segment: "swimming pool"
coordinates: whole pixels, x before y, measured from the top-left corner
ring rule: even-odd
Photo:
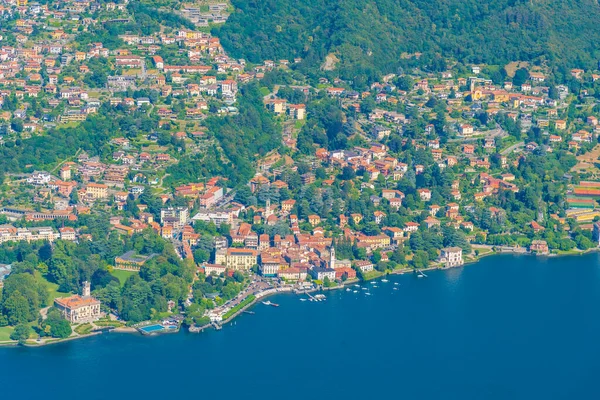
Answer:
[[[142,331],[148,333],[156,332],[159,331],[164,330],[164,328],[163,326],[159,324],[154,324],[156,325],[151,325],[139,328]]]

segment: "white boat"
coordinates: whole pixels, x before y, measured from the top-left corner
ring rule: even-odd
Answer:
[[[399,285],[399,283],[397,282],[395,282],[394,285]]]
[[[360,287],[361,286],[357,284],[353,285],[356,287]]]
[[[378,286],[374,285],[373,288],[378,288]]]
[[[347,288],[346,291],[349,292],[352,290],[349,288]]]
[[[358,291],[356,290],[354,290],[353,293],[358,293]]]
[[[417,277],[420,278],[422,278],[426,276],[422,274],[418,274]]]
[[[367,288],[363,287],[362,290],[369,290]]]
[[[398,290],[398,288],[393,288],[393,290]]]
[[[368,292],[364,294],[366,294],[366,295],[370,296],[372,294]]]
[[[271,305],[273,304],[271,302],[267,300],[268,301],[262,301],[262,304],[270,306]]]
[[[371,282],[372,285],[375,285],[377,283],[375,282]]]
[[[386,279],[382,279],[381,281],[385,283],[390,282]]]
[[[301,297],[300,301],[304,301],[303,302],[307,300],[308,299],[302,298]]]
[[[322,294],[318,294],[313,297],[319,301],[321,301],[326,299],[326,296]]]

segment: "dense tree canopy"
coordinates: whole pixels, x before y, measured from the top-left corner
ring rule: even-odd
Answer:
[[[402,53],[424,53],[419,62],[433,70],[444,69],[442,56],[452,56],[461,62],[499,64],[517,60],[530,61],[544,56],[554,62],[574,66],[594,66],[600,52],[595,45],[600,37],[600,31],[588,28],[585,35],[580,35],[581,27],[593,28],[600,14],[600,6],[594,0],[533,2],[528,0],[500,0],[491,2],[474,0],[365,0],[326,1],[322,0],[293,1],[289,0],[233,0],[236,11],[222,27],[215,28],[214,33],[220,37],[227,51],[238,57],[243,57],[253,62],[299,57],[304,59],[301,69],[310,70],[320,66],[327,54],[335,54],[339,61],[339,73],[347,79],[371,79],[380,73],[396,72],[403,63]]]

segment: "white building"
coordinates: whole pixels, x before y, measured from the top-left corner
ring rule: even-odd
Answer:
[[[167,222],[170,222],[177,226],[181,227],[187,224],[189,217],[189,211],[187,207],[170,207],[161,209],[161,222],[163,225]]]
[[[35,172],[31,174],[32,175],[26,179],[27,183],[37,185],[45,185],[49,183],[52,179],[52,177],[49,173],[45,172]]]
[[[223,224],[233,224],[233,214],[229,212],[220,210],[216,210],[200,209],[198,213],[191,220],[198,221],[202,221],[208,223],[213,222],[217,227]]]
[[[334,281],[335,279],[335,270],[330,268],[323,268],[315,267],[310,270],[311,275],[314,279],[323,281],[325,278],[329,278],[329,280]]]
[[[86,281],[83,284],[83,290],[82,295],[76,295],[65,298],[59,298],[55,299],[54,304],[63,314],[68,321],[72,323],[77,323],[92,322],[100,318],[102,315],[100,308],[100,301],[92,297],[90,293],[90,283]]]
[[[462,256],[463,250],[459,247],[450,247],[446,248],[442,248],[440,256],[439,261],[443,263],[447,267],[454,267],[463,265],[464,263]]]

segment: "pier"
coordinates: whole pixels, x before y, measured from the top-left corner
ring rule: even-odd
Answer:
[[[317,301],[317,299],[308,292],[305,292],[305,293],[309,298],[312,301]]]

